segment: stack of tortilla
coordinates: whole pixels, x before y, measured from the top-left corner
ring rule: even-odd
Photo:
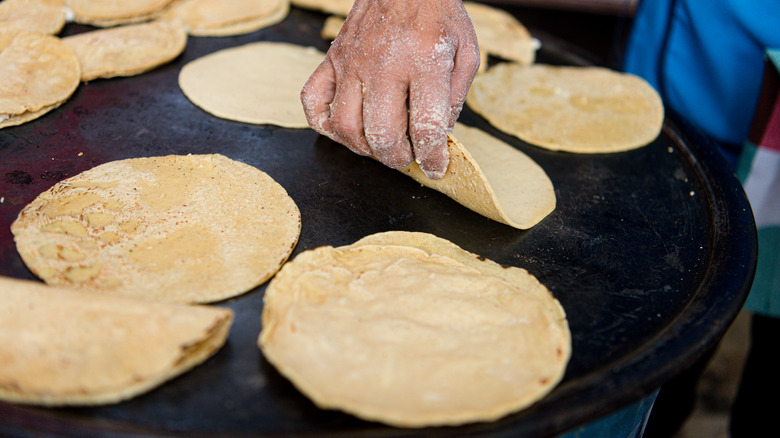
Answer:
[[[72,50],[57,37],[40,33],[18,32],[0,54],[0,93],[0,128],[18,125],[35,119],[58,107],[70,98],[80,83],[80,67],[78,59]]]
[[[8,45],[16,34],[23,31],[53,35],[58,34],[65,24],[66,15],[63,9],[61,0],[5,0],[0,3],[0,52]]]
[[[322,247],[301,253],[280,271],[266,290],[258,343],[266,358],[286,377],[321,408],[342,410],[360,417],[402,427],[425,427],[494,420],[530,405],[548,393],[562,379],[571,351],[571,338],[563,309],[549,291],[524,269],[504,267],[466,251],[445,240],[425,233],[389,232],[369,236],[347,247]]]

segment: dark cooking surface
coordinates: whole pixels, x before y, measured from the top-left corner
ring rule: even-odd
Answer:
[[[558,433],[643,396],[688,365],[721,337],[744,301],[755,264],[755,231],[747,202],[726,164],[670,120],[656,142],[638,150],[612,155],[577,155],[540,150],[499,132],[467,109],[460,121],[484,129],[527,153],[546,170],[556,187],[557,209],[532,230],[520,231],[489,220],[371,160],[360,157],[312,131],[243,124],[214,118],[191,104],[178,89],[177,73],[185,63],[217,50],[259,40],[292,42],[327,49],[328,43],[317,37],[324,16],[294,9],[286,21],[272,28],[239,37],[190,39],[185,53],[170,64],[137,77],[97,80],[80,86],[70,101],[41,119],[0,132],[0,275],[33,279],[15,251],[9,226],[24,205],[59,180],[111,160],[153,155],[219,153],[262,169],[286,188],[302,212],[302,233],[294,254],[322,245],[344,245],[371,233],[389,230],[426,231],[448,239],[466,249],[505,264],[523,267],[539,278],[561,302],[567,312],[573,337],[573,354],[563,381],[550,395],[531,408],[493,423],[462,426],[457,432],[537,436]],[[244,295],[219,304],[234,309],[237,317],[226,346],[205,364],[149,393],[118,405],[92,408],[45,409],[0,403],[0,435],[17,434],[27,427],[47,433],[115,436],[118,432],[157,434],[322,434],[386,436],[419,432],[394,429],[314,407],[265,361],[256,346],[264,285]],[[583,62],[566,47],[534,31],[544,41],[538,62],[574,63]],[[455,431],[445,427],[424,432],[448,435]],[[66,33],[82,32],[87,27],[68,25]]]

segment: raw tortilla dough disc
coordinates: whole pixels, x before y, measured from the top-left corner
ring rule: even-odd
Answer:
[[[65,5],[72,11],[74,22],[103,27],[109,27],[124,24],[146,21],[158,17],[174,0],[64,0]]]
[[[252,124],[271,124],[291,128],[309,128],[299,97],[301,89],[312,73],[324,59],[325,54],[311,47],[304,47],[286,43],[259,42],[219,51],[190,62],[182,68],[179,77],[179,85],[183,92],[195,105],[218,117]]]
[[[65,23],[65,14],[61,0],[5,0],[0,3],[0,51],[7,46],[16,34],[23,31],[53,35],[59,33]]]
[[[57,183],[24,208],[11,227],[19,253],[29,268],[49,284],[98,293],[121,295],[176,302],[211,302],[239,295],[264,282],[273,275],[290,255],[300,234],[300,213],[294,202],[282,187],[261,170],[219,155],[162,156],[109,162]]]
[[[553,184],[543,169],[529,157],[520,151],[480,130],[456,123],[452,134],[448,134],[448,143],[450,158],[450,163],[444,177],[438,180],[427,178],[415,162],[400,170],[425,186],[440,191],[466,207],[493,220],[521,229],[527,229],[535,225],[555,209],[556,201]]]
[[[219,0],[181,0],[173,5],[165,14],[166,18],[181,21],[187,28],[188,34],[196,36],[225,36],[249,33],[282,21],[287,15],[289,11],[289,0],[235,0],[231,1]]]
[[[181,24],[159,19],[148,23],[134,24],[114,28],[91,31],[67,37],[62,40],[75,52],[81,66],[81,81],[87,81],[98,78],[108,78],[116,76],[129,76],[139,74],[171,61],[184,50],[187,40],[187,34]]]
[[[0,128],[18,125],[39,117],[56,108],[69,99],[80,83],[80,68],[78,60],[72,50],[57,37],[38,33],[22,32],[16,35],[8,46],[0,52],[0,91]]]
[[[226,340],[233,318],[232,310],[215,307],[160,303],[110,296],[98,296],[75,291],[48,287],[40,283],[0,277],[0,400],[18,403],[50,406],[107,404],[122,401],[152,389],[200,364],[222,347]]]
[[[532,404],[548,393],[562,378],[571,350],[571,339],[563,309],[547,289],[524,269],[502,266],[463,250],[450,242],[425,233],[390,232],[373,235],[343,248],[323,247],[301,253],[279,272],[266,291],[262,316],[262,329],[258,342],[266,358],[321,408],[339,409],[363,418],[404,427],[419,427],[491,421]]]
[[[542,65],[523,66],[511,63],[500,63],[475,78],[466,100],[467,105],[487,119],[494,126],[531,144],[549,149],[580,153],[604,153],[625,151],[646,145],[658,136],[663,122],[664,108],[658,93],[645,81],[639,77],[598,67],[565,67]]]

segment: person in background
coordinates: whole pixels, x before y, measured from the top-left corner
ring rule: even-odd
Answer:
[[[762,141],[764,145],[779,144],[775,133],[749,142],[748,132],[757,126],[756,108],[760,98],[776,101],[777,96],[761,96],[767,50],[780,47],[780,0],[641,0],[638,6],[626,47],[624,70],[645,78],[660,92],[667,110],[688,122],[716,147],[734,169],[741,168],[743,179],[755,162],[755,141]],[[780,406],[776,396],[780,387],[775,350],[780,333],[780,224],[761,219],[768,208],[759,207],[759,201],[777,214],[780,208],[780,147],[769,149],[764,159],[760,185],[763,191],[758,197],[745,187],[759,226],[759,254],[756,278],[744,309],[752,313],[751,344],[737,398],[732,409],[730,430],[733,437],[763,436],[775,428],[773,415]],[[695,382],[708,361],[706,356],[690,370],[662,387],[647,426],[645,437],[669,437],[680,428],[693,407]]]

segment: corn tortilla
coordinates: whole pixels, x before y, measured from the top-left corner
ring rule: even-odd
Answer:
[[[181,21],[186,27],[189,34],[195,36],[225,36],[249,33],[282,21],[287,15],[289,11],[289,0],[236,0],[232,1],[216,0],[183,0],[173,4],[163,16],[168,19]]]

